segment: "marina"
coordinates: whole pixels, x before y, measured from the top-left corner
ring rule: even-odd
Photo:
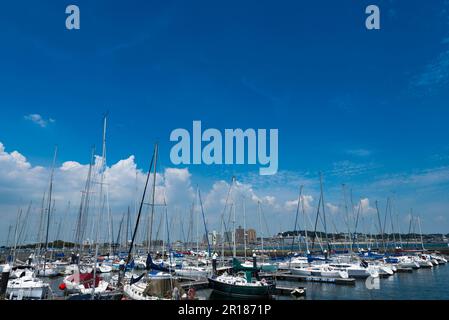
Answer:
[[[437,316],[449,306],[449,0],[417,1],[296,1],[146,1],[96,0],[62,4],[55,1],[6,1],[2,2],[0,68],[0,302],[2,314],[28,318],[77,316],[106,318],[157,317],[186,320],[316,318],[381,317],[408,318]]]
[[[394,295],[402,291],[400,299],[438,299],[445,296],[445,284],[449,278],[449,269],[446,264],[440,264],[429,268],[398,268],[393,275],[378,278],[378,287],[374,289],[367,287],[365,279],[320,277],[314,276],[304,276],[292,275],[289,271],[270,273],[260,273],[259,277],[274,284],[272,291],[267,299],[278,300],[316,299],[320,300],[337,299],[352,299],[356,300],[371,299],[382,299],[399,298]],[[9,281],[6,299],[46,299],[50,300],[73,299],[89,300],[93,298],[90,289],[69,292],[65,287],[63,291],[61,285],[67,277],[59,275],[48,277],[42,277],[38,280],[32,276],[25,276]],[[179,289],[188,294],[183,298],[180,294],[179,299],[209,300],[227,300],[219,292],[214,292],[205,276],[196,279],[180,277],[173,275],[168,278],[179,284]],[[118,272],[102,273],[101,280],[109,283],[107,288],[102,289],[100,284],[96,283],[96,299],[130,300],[130,296],[118,289],[110,287]],[[16,282],[22,278],[26,281],[33,281],[33,289],[23,286],[23,282]],[[46,293],[36,292],[36,288],[48,288]],[[153,299],[174,299],[161,296]],[[18,285],[21,289],[17,291],[11,288]],[[173,286],[168,285],[168,291],[172,291]],[[240,299],[234,296],[230,299]],[[190,296],[194,291],[194,296]]]
[[[60,239],[61,219],[54,233],[55,223],[51,222],[54,209],[55,167],[59,150],[55,148],[49,178],[48,189],[44,192],[40,209],[39,229],[30,231],[37,233],[36,244],[22,244],[33,204],[18,212],[15,226],[11,226],[6,246],[1,249],[1,298],[11,300],[195,300],[238,299],[242,300],[305,299],[316,297],[326,299],[330,287],[347,287],[359,292],[362,285],[367,291],[383,290],[383,283],[396,282],[391,278],[413,277],[417,273],[442,274],[439,269],[447,269],[446,242],[425,244],[420,217],[410,215],[408,234],[395,232],[398,222],[392,216],[393,199],[388,198],[386,210],[382,213],[376,204],[377,229],[381,233],[364,233],[359,230],[358,221],[362,213],[362,205],[352,205],[353,230],[349,226],[346,233],[328,233],[326,220],[333,218],[325,213],[323,175],[319,175],[320,193],[314,225],[305,209],[304,186],[301,186],[297,201],[293,230],[274,237],[267,236],[268,226],[261,223],[265,220],[263,204],[257,200],[257,214],[259,222],[259,238],[254,229],[246,230],[246,199],[238,196],[239,181],[233,176],[227,192],[227,197],[220,217],[222,229],[221,233],[209,231],[207,218],[200,189],[196,188],[187,224],[188,230],[183,242],[171,240],[173,236],[166,198],[159,204],[156,197],[159,145],[155,144],[141,195],[136,194],[134,220],[129,208],[122,216],[115,235],[110,203],[108,177],[106,173],[106,147],[108,118],[103,117],[102,154],[96,161],[93,150],[84,188],[82,193],[72,241]],[[243,228],[236,224],[236,220],[243,220]],[[347,211],[345,219],[351,219]],[[350,299],[361,298],[353,295]],[[447,239],[442,235],[440,241]]]

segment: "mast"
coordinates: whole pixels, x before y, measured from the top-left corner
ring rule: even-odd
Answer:
[[[45,203],[47,190],[45,190],[42,198],[40,212],[39,223],[39,227],[36,241],[38,245],[36,246],[35,251],[35,255],[39,257],[40,257],[42,251],[42,247],[44,240],[44,230],[45,220],[44,222],[45,216],[45,209],[46,205]]]
[[[350,229],[350,225],[349,221],[350,221],[349,217],[349,213],[347,199],[346,189],[346,185],[344,184],[342,184],[343,192],[345,207],[345,215],[346,223],[348,231],[348,236],[350,240],[349,243],[349,249],[351,253],[353,249],[352,246],[352,235]]]
[[[164,197],[165,211],[165,218],[166,226],[167,238],[168,254],[170,265],[169,263],[169,267],[170,271],[172,267],[172,258],[171,251],[170,232],[168,214],[168,207],[167,207],[165,198]]]
[[[127,265],[130,261],[132,256],[132,251],[134,246],[135,238],[137,233],[140,220],[143,207],[145,200],[146,193],[149,182],[149,181],[151,174],[151,169],[153,165],[153,163],[155,159],[155,154],[154,152],[151,160],[149,172],[148,172],[142,197],[142,198],[137,216],[133,234],[132,236],[131,243],[129,248],[128,255],[126,263]]]
[[[200,190],[198,187],[198,193],[199,199],[202,215],[204,226],[208,248],[208,256],[211,257],[211,247],[209,239],[209,235],[207,227],[203,205],[202,199],[201,196]]]
[[[152,193],[151,214],[150,227],[149,234],[149,238],[148,251],[150,254],[152,247],[152,239],[153,223],[154,217],[155,197],[156,176],[156,172],[158,153],[158,143],[156,143],[154,149],[154,164],[153,171],[154,169],[153,176],[153,188]]]
[[[408,234],[406,245],[407,248],[408,246],[411,235],[411,231],[413,218],[413,209],[410,209],[410,220]]]
[[[196,198],[195,201],[194,209],[195,221],[196,239],[196,243],[197,261],[197,267],[199,263],[199,213],[197,209],[196,211]],[[196,195],[198,194],[198,186]]]
[[[130,226],[130,209],[128,205],[127,220],[126,224],[125,241],[125,251],[128,247],[129,234],[128,234]]]
[[[393,214],[392,216],[393,207],[392,200],[390,203],[389,213],[391,225],[391,231],[392,231],[394,247],[396,248],[397,246],[396,236],[394,227]]]
[[[14,247],[13,254],[12,265],[14,265],[16,256],[16,252],[18,239],[18,228],[22,214],[22,210],[23,209],[19,208],[16,222],[14,234]]]
[[[261,208],[261,204],[259,200],[258,202],[258,207],[259,219],[259,223],[261,239],[261,243],[262,255],[264,251],[264,238],[262,226]]]
[[[113,241],[111,231],[111,223],[108,192],[108,189],[104,190],[105,180],[105,175],[107,166],[107,162],[106,158],[107,154],[106,149],[107,127],[107,115],[105,115],[103,119],[102,149],[101,163],[99,166],[100,181],[99,183],[100,187],[99,198],[99,209],[97,222],[96,226],[95,241],[96,244],[99,240],[98,237],[101,230],[100,224],[102,220],[103,213],[106,208],[108,217],[108,241],[110,244],[110,250]]]
[[[381,239],[384,250],[385,253],[385,247],[384,236],[382,226],[380,215],[380,213],[378,207],[378,202],[376,199],[376,202],[375,202],[377,214],[379,226],[379,231],[381,235]],[[376,238],[377,240],[377,237]]]
[[[221,217],[221,222],[222,242],[222,251],[221,249],[222,263],[224,267],[224,252],[225,242],[227,241],[229,246],[229,240],[227,236],[227,229],[225,221],[225,217],[226,211],[231,193],[231,191],[236,179],[233,175],[232,180],[227,195],[224,208]]]
[[[123,243],[121,238],[122,236],[121,231],[122,233],[122,228],[124,221],[125,217],[125,213],[124,213],[121,219],[119,226],[117,237],[114,247],[118,247],[119,249]],[[116,252],[112,253],[115,255]]]
[[[390,207],[390,197],[388,197],[387,200],[386,209],[384,218],[384,222],[382,232],[383,233],[385,238],[386,238],[384,244],[384,249],[386,253],[386,251],[389,239],[388,232],[387,234],[386,229],[387,221],[388,211]]]
[[[304,224],[305,238],[306,251],[306,255],[310,254],[308,239],[307,221],[308,216],[306,215],[304,199],[304,196],[302,195],[300,200],[301,202],[303,216],[304,220]],[[310,222],[310,217],[309,220]]]
[[[302,197],[303,187],[301,184],[298,200],[297,209],[295,218],[294,231],[292,243],[291,248],[292,253],[294,249],[294,241],[296,236],[298,220],[299,213]],[[291,263],[291,259],[290,257],[290,261]]]
[[[45,248],[44,259],[44,274],[45,276],[46,262],[46,256],[48,249],[49,230],[50,226],[50,222],[52,207],[52,198],[53,186],[54,172],[56,161],[58,149],[56,145],[55,149],[52,167],[51,171],[50,182],[49,190],[48,207],[47,221],[46,232]]]
[[[83,245],[83,239],[85,234],[85,230],[87,226],[87,217],[89,206],[89,198],[91,191],[91,187],[92,171],[94,163],[95,151],[95,147],[93,147],[91,153],[91,157],[89,166],[88,175],[86,179],[86,183],[85,188],[82,192],[80,207],[79,212],[78,221],[76,231],[76,237],[75,241],[79,246],[79,252],[82,251]]]
[[[326,216],[325,209],[325,204],[323,188],[322,174],[320,171],[320,184],[321,202],[323,212],[324,228],[325,235],[326,237],[327,245],[329,253],[330,255],[330,245],[327,232]]]
[[[98,243],[95,243],[95,254],[93,262],[93,272],[92,289],[91,300],[94,300],[95,294],[96,275],[97,269],[98,250]]]
[[[421,227],[420,216],[417,217],[419,229],[420,233],[421,243],[423,251],[425,251],[425,249],[423,239],[423,235]]]
[[[397,213],[396,218],[398,229],[399,240],[400,244],[400,248],[402,249],[403,247],[403,243],[402,239],[401,230],[399,222],[399,213]]]
[[[244,234],[243,238],[244,242],[244,258],[246,262],[247,256],[247,238],[246,221],[246,209],[245,198],[243,198],[243,228]]]
[[[354,231],[352,243],[352,248],[354,245],[357,237],[358,240],[357,234],[357,230],[359,222],[359,218],[362,208],[362,203],[360,199],[359,204],[357,211],[355,226]],[[359,241],[357,241],[357,246],[359,250]],[[354,203],[352,201],[352,192],[351,194],[351,203]],[[352,207],[354,207],[353,204],[352,205]]]
[[[236,207],[234,202],[233,204],[233,257],[236,258],[236,225]]]

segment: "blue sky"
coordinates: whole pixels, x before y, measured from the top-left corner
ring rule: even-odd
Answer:
[[[449,1],[385,1],[163,1],[73,1],[81,10],[81,30],[71,31],[65,30],[65,1],[32,1],[3,5],[0,14],[0,36],[2,43],[0,55],[0,141],[8,154],[17,149],[32,166],[49,166],[54,144],[60,147],[59,166],[68,161],[88,163],[90,146],[100,146],[102,114],[109,112],[108,163],[113,164],[134,154],[137,167],[146,170],[154,141],[159,140],[161,151],[161,169],[172,167],[169,157],[171,131],[178,127],[190,129],[194,120],[202,120],[203,126],[223,130],[227,128],[279,128],[279,174],[275,177],[259,177],[255,166],[190,166],[192,187],[198,183],[207,194],[217,181],[229,179],[234,174],[261,196],[278,198],[279,204],[294,199],[300,184],[304,183],[316,200],[318,172],[324,171],[327,197],[335,206],[341,199],[340,185],[345,182],[359,197],[383,201],[394,193],[398,212],[404,219],[411,206],[422,216],[424,231],[449,233],[447,194],[449,190],[449,131],[447,127],[449,89]],[[365,28],[365,7],[376,3],[381,9],[381,30],[369,31]],[[45,122],[37,123],[25,117],[31,114],[39,114]],[[282,227],[288,229],[294,221],[289,215]],[[29,201],[22,196],[20,206]],[[15,210],[8,215],[13,222]]]

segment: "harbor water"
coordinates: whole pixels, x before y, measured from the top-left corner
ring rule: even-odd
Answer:
[[[386,278],[379,278],[378,285],[368,286],[373,288],[369,290],[365,280],[356,280],[355,285],[339,285],[331,283],[303,282],[296,282],[277,280],[279,286],[292,288],[299,287],[307,288],[305,297],[296,298],[289,295],[279,295],[274,297],[274,299],[283,300],[388,300],[449,300],[449,291],[446,286],[449,282],[449,265],[440,265],[429,269],[421,269],[415,270],[411,273],[397,273]],[[204,300],[223,300],[227,297],[219,296],[213,293],[211,289],[197,290],[197,297]],[[63,293],[58,287],[62,281],[62,277],[52,278],[46,280],[50,282],[53,293],[55,297],[62,297]],[[106,274],[102,276],[106,279],[111,276]]]

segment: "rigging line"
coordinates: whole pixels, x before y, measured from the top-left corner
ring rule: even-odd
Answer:
[[[155,154],[154,152],[151,160],[150,167],[145,184],[145,186],[143,192],[142,198],[139,209],[134,230],[131,241],[130,247],[128,252],[128,256],[126,262],[127,265],[131,259],[131,256],[134,245],[135,238],[137,233],[140,220],[143,206],[148,185],[151,174],[151,169],[153,165],[153,162],[155,158]]]
[[[346,225],[348,230],[349,244],[349,250],[352,251],[352,241],[351,243],[352,237],[350,225],[350,220],[348,207],[346,190],[346,186],[347,185],[343,184],[343,194],[345,206],[345,213]]]
[[[152,246],[152,233],[153,229],[154,211],[155,196],[156,182],[157,163],[158,157],[158,143],[155,144],[155,149],[154,154],[155,152],[154,165],[153,180],[152,199],[151,215],[149,241],[149,250],[147,251],[151,252]]]
[[[353,244],[354,246],[357,235],[357,230],[359,222],[359,218],[361,210],[362,204],[361,199],[360,199],[358,208],[357,213],[355,226],[354,230],[353,239]]]
[[[294,230],[293,234],[293,238],[291,248],[290,252],[291,251],[292,253],[294,249],[294,245],[297,229],[298,219],[301,202],[302,198],[303,187],[301,184],[300,188],[298,202],[295,219]],[[291,261],[291,256],[290,258],[290,263]]]
[[[316,217],[314,227],[314,236],[312,242],[312,251],[314,250],[315,240],[316,237],[317,239],[317,227],[320,211],[321,203],[322,199],[321,194],[319,200],[318,204]]]
[[[56,162],[58,148],[56,145],[55,149],[52,167],[50,178],[49,194],[48,203],[47,228],[46,231],[45,250],[45,254],[47,253],[48,247],[49,231],[50,223],[50,219],[52,207],[52,199],[53,185],[54,173]],[[44,274],[45,272],[45,267],[46,263],[44,263]]]
[[[397,246],[396,235],[395,233],[393,217],[392,213],[393,209],[393,200],[392,202],[391,200],[389,213],[391,225],[391,229],[393,237],[393,242],[396,249]],[[394,199],[394,196],[393,197]]]
[[[387,221],[388,211],[390,204],[390,199],[388,196],[387,201],[386,208],[385,210],[384,223],[383,227],[382,232],[386,238],[386,240],[384,244],[384,249],[386,252],[386,242],[387,244],[389,240],[389,236],[390,235],[386,234],[386,229]]]
[[[208,252],[210,258],[211,255],[211,249],[209,239],[209,235],[206,222],[205,216],[202,199],[199,187],[198,189],[198,193],[201,210],[202,214],[203,220],[206,236],[208,248]]]
[[[29,205],[26,212],[25,216],[21,224],[21,230],[20,228],[18,239],[19,239],[18,242],[21,242],[22,236],[25,234],[26,224],[29,220],[29,218],[31,210],[32,205],[32,201],[30,201]],[[22,240],[25,242],[25,239]]]

